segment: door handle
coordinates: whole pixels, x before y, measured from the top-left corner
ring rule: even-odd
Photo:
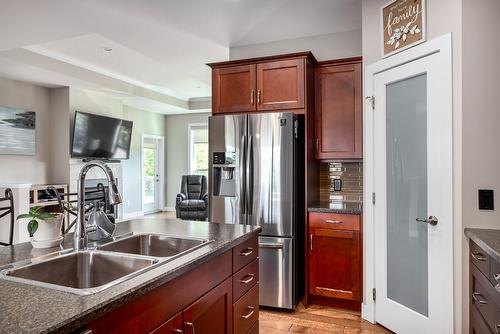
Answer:
[[[245,206],[246,200],[246,167],[244,163],[246,164],[247,157],[246,144],[246,137],[244,134],[241,138],[240,149],[240,204],[241,214],[246,214],[246,204]]]
[[[265,248],[278,249],[282,249],[284,248],[283,244],[279,243],[259,243],[259,248]]]
[[[240,283],[247,284],[251,282],[252,281],[253,281],[255,275],[253,274],[249,274],[244,277],[248,277],[249,278],[239,280]]]
[[[249,247],[246,250],[240,253],[240,256],[244,256],[245,257],[251,255],[253,252],[253,248]]]
[[[254,307],[250,306],[246,307],[251,311],[245,315],[241,315],[241,318],[246,319],[250,318],[254,313]]]
[[[312,252],[313,248],[313,234],[310,234],[310,249]]]
[[[477,292],[473,292],[472,295],[472,296],[474,300],[475,301],[480,304],[487,304],[487,301],[482,299],[480,299],[478,298],[483,296],[481,294]]]
[[[430,217],[426,219],[424,218],[416,218],[416,221],[420,223],[426,223],[432,226],[434,226],[438,224],[438,219],[434,216],[428,216]]]
[[[486,257],[482,254],[478,252],[475,252],[471,253],[471,256],[475,259],[482,262],[487,261],[487,257]],[[496,277],[495,278],[496,280]]]
[[[261,95],[261,90],[258,90],[257,95],[257,104],[260,105],[261,103],[261,97],[262,93]]]
[[[253,90],[251,90],[251,100],[250,98],[251,102],[251,105],[254,105],[254,101],[255,91]]]
[[[193,323],[191,322],[186,322],[184,323],[185,325],[190,327],[191,331],[192,334],[195,334],[195,328]]]
[[[251,134],[248,139],[247,158],[247,167],[246,174],[247,172],[246,179],[247,183],[246,187],[247,195],[247,210],[246,210],[249,215],[253,215],[253,184],[254,180],[253,165],[254,160],[253,153],[253,137]]]

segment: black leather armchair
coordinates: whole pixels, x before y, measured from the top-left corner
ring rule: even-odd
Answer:
[[[182,175],[181,190],[179,194],[177,194],[176,201],[176,217],[185,220],[206,220],[208,217],[208,196],[207,177],[202,175]]]

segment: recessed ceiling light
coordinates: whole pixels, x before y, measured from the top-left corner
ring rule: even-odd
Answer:
[[[110,47],[103,47],[102,50],[106,52],[110,52],[114,50]]]

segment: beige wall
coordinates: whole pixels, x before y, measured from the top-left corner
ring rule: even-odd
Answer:
[[[462,299],[462,293],[466,292],[467,284],[463,280],[467,269],[462,266],[467,263],[467,257],[464,257],[466,242],[463,232],[462,221],[462,89],[462,6],[460,1],[452,0],[429,0],[427,4],[427,22],[428,40],[451,32],[453,39],[453,105],[454,168],[454,275],[455,293],[454,297],[455,333],[468,332],[467,298]],[[381,7],[388,2],[384,0],[363,0],[362,7],[362,53],[365,66],[375,62],[381,59],[381,26],[380,17]],[[469,0],[472,5],[477,6],[476,2]]]
[[[58,131],[52,125],[50,119],[50,89],[23,82],[0,78],[0,106],[14,107],[36,112],[36,154],[32,156],[8,155],[0,155],[0,183],[45,183],[49,182],[50,175],[51,143],[51,131]]]
[[[166,182],[166,206],[170,209],[175,208],[175,198],[180,189],[181,177],[185,174],[189,173],[188,158],[189,149],[188,136],[188,128],[189,124],[200,123],[208,123],[208,119],[209,113],[199,113],[197,114],[189,114],[166,116],[165,118],[166,130],[166,173],[167,177]]]
[[[249,45],[230,48],[230,60],[273,55],[307,51],[311,51],[318,61],[344,58],[356,56],[360,56],[362,46],[361,39],[362,37],[361,30],[337,33],[278,41],[273,42]]]
[[[154,113],[123,105],[121,101],[108,95],[100,93],[71,88],[70,95],[70,111],[72,115],[75,110],[126,119],[133,121],[133,129],[130,156],[129,160],[123,160],[121,164],[123,172],[123,215],[138,213],[141,211],[142,205],[141,182],[141,148],[142,134],[165,136],[165,128],[164,115]]]
[[[500,23],[497,16],[500,12],[500,0],[463,0],[463,115],[462,145],[463,149],[462,218],[464,227],[493,228],[500,228],[499,194],[500,188],[500,155],[495,151],[500,142],[500,133],[497,128],[500,123],[500,113],[498,105],[500,70],[498,59],[500,52],[498,33],[500,29]],[[478,211],[478,189],[494,189],[496,197],[495,211]],[[469,301],[467,297],[469,285],[468,264],[468,245],[464,241],[463,250],[464,268],[463,272],[464,318],[467,318]],[[468,322],[464,321],[464,328],[466,328]]]

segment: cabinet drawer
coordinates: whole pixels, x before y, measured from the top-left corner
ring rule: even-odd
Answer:
[[[490,328],[495,333],[500,333],[500,294],[491,284],[479,271],[478,269],[471,265],[471,295],[470,295],[472,307],[476,307]]]
[[[349,230],[360,231],[360,224],[361,216],[357,215],[339,214],[327,213],[309,213],[309,227],[314,228],[321,228],[343,230]]]
[[[233,323],[234,333],[247,333],[257,321],[259,316],[259,285],[257,284],[252,288],[236,302],[233,306]]]
[[[490,259],[488,255],[476,244],[471,240],[470,243],[470,260],[486,277],[490,278]]]
[[[233,253],[233,273],[239,270],[257,258],[258,254],[258,239],[259,238],[255,237],[243,243],[234,247],[232,251]]]
[[[259,262],[257,258],[233,275],[233,302],[235,302],[259,281]]]
[[[491,283],[495,286],[499,286],[500,289],[500,263],[490,258],[490,279]]]

